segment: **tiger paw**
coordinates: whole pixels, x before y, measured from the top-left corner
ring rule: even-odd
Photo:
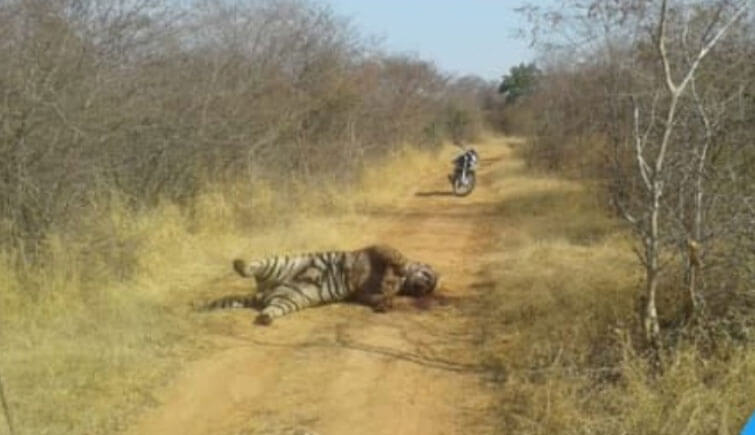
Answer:
[[[258,325],[267,326],[268,326],[273,323],[273,318],[268,314],[259,314],[255,319],[254,323]]]

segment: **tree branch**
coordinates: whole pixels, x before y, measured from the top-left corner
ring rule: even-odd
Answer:
[[[663,0],[661,7],[661,13],[659,22],[658,39],[658,48],[664,70],[667,87],[672,94],[677,94],[677,88],[673,81],[671,70],[665,45],[665,41],[667,18],[667,0]]]
[[[686,75],[678,87],[679,93],[686,87],[702,60],[735,22],[743,15],[747,8],[747,2],[743,2],[739,8],[729,20],[719,30],[700,51],[690,67]]]
[[[634,119],[635,151],[639,169],[641,175],[644,183],[649,192],[653,188],[648,173],[650,169],[643,156],[643,152],[644,142],[639,130],[639,108],[635,101],[634,104]]]

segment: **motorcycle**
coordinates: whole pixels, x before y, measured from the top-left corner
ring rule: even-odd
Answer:
[[[476,159],[470,155],[466,154],[459,157],[454,160],[454,173],[448,176],[451,183],[454,194],[458,196],[465,196],[471,193],[475,186],[476,182]]]

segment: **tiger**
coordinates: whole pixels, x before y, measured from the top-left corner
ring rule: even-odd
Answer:
[[[309,307],[334,302],[350,300],[370,306],[377,312],[385,312],[392,308],[394,295],[422,297],[435,291],[439,277],[438,273],[429,265],[409,260],[395,248],[382,244],[378,244],[351,251],[331,251],[294,255],[275,256],[247,262],[239,258],[233,261],[233,269],[243,277],[256,279],[257,293],[250,297],[227,297],[215,302],[212,308],[239,306],[260,308],[261,312],[254,321],[258,324],[270,325],[275,319]]]

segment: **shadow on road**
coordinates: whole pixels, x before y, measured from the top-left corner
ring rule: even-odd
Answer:
[[[455,194],[451,191],[428,191],[426,192],[419,192],[415,193],[415,196],[419,197],[440,196],[452,196]]]

